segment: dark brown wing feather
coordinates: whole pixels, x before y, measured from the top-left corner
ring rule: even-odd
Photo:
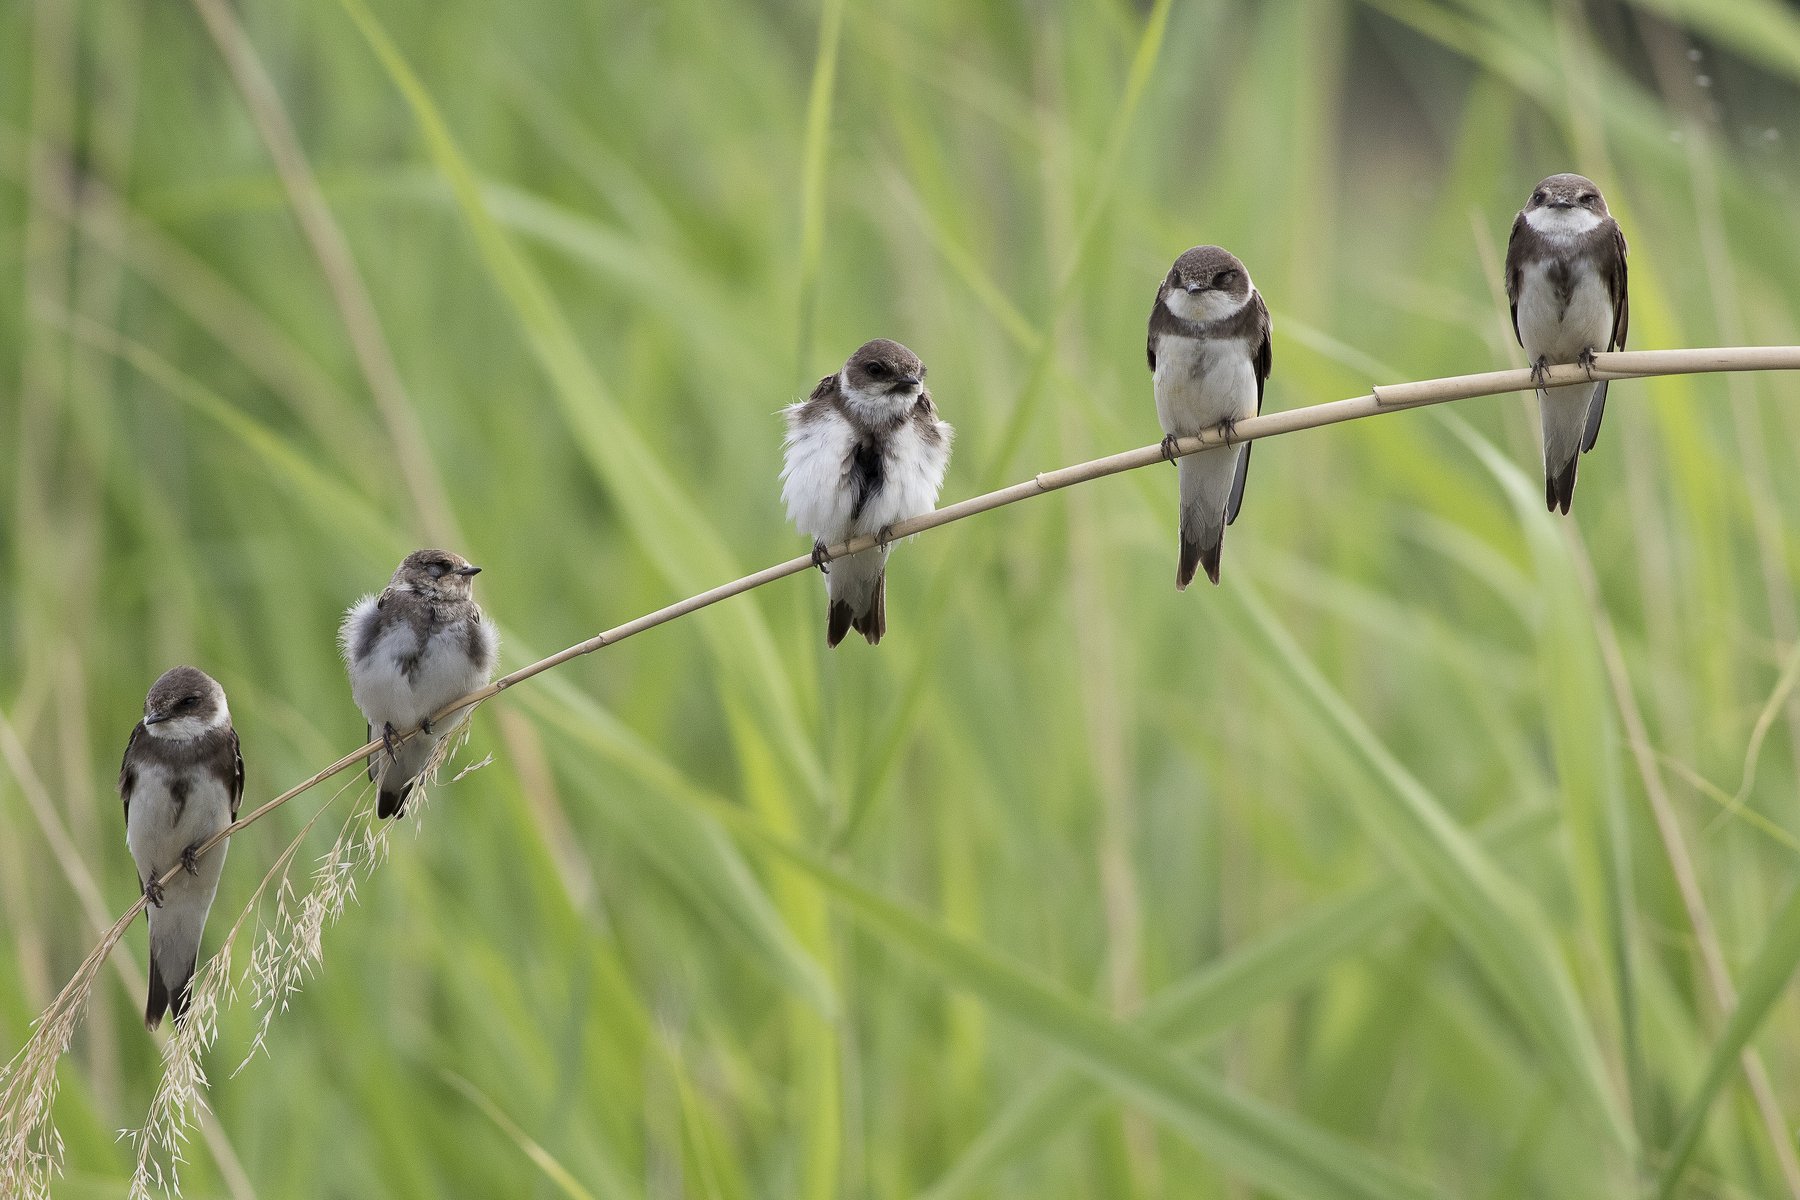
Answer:
[[[230,785],[230,815],[233,822],[238,818],[245,784],[245,770],[238,736],[234,727],[228,730],[228,739],[234,766],[233,778]]]
[[[134,726],[122,759],[119,778],[117,786],[123,802],[124,816],[128,828],[129,825],[129,812],[132,795],[136,785],[136,772],[132,765],[133,750],[140,736],[144,735],[145,727],[141,721]]]
[[[1519,333],[1517,313],[1518,300],[1522,284],[1523,255],[1520,233],[1526,227],[1524,210],[1521,210],[1516,216],[1511,229],[1504,270],[1506,290],[1510,305],[1511,319],[1516,339],[1522,347],[1522,337]]]
[[[1615,310],[1614,325],[1609,350],[1621,350],[1625,349],[1628,327],[1627,244],[1622,232],[1615,221],[1613,231],[1613,240],[1616,251],[1616,266],[1608,281],[1609,291]]]
[[[1614,320],[1607,347],[1608,351],[1624,349],[1629,320],[1626,258],[1627,246],[1620,227],[1614,221],[1611,233],[1611,262],[1606,281],[1608,293],[1614,309]],[[1590,406],[1581,444],[1582,453],[1590,452],[1596,443],[1603,418],[1608,389],[1608,381],[1602,381],[1596,386]]]
[[[1148,324],[1146,347],[1147,360],[1150,371],[1154,373],[1156,369],[1156,343],[1158,320],[1158,314],[1162,310],[1164,295],[1175,275],[1172,270],[1158,288]]]
[[[1271,320],[1266,304],[1258,291],[1252,293],[1252,302],[1256,310],[1257,328],[1257,345],[1252,357],[1252,363],[1257,385],[1257,414],[1262,413],[1266,382],[1272,370]],[[1226,524],[1233,523],[1241,507],[1253,442],[1244,445],[1238,464],[1226,510]]]

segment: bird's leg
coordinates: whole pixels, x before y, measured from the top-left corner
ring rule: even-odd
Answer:
[[[397,737],[396,732],[391,722],[384,722],[381,739],[384,748],[390,760],[397,758]]]
[[[200,843],[197,841],[184,848],[181,854],[181,864],[188,874],[195,876],[199,876],[198,851]]]
[[[143,886],[143,895],[150,906],[161,908],[164,898],[164,888],[153,871]]]
[[[881,527],[876,534],[876,543],[879,548],[886,549],[894,538],[893,525],[889,524]]]
[[[811,561],[813,566],[820,570],[821,574],[829,574],[829,568],[827,558],[829,551],[827,544],[821,539],[815,539],[811,553]]]
[[[421,732],[428,736],[434,734],[434,724],[430,717],[421,718],[420,727]]]
[[[1234,416],[1227,416],[1220,421],[1217,427],[1224,445],[1228,447],[1233,443],[1238,418]]]
[[[1593,372],[1595,364],[1595,352],[1591,346],[1585,346],[1578,356],[1577,362],[1585,371],[1589,380],[1593,380]]]
[[[1547,356],[1541,356],[1531,365],[1531,383],[1540,390],[1545,387],[1548,373],[1548,363]]]
[[[1165,436],[1160,445],[1161,451],[1165,460],[1173,463],[1177,461],[1178,457],[1176,450],[1176,445],[1178,438],[1176,434],[1170,433]]]

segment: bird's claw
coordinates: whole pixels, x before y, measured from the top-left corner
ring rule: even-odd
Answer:
[[[1577,364],[1582,367],[1588,378],[1591,382],[1596,361],[1595,352],[1591,346],[1582,349],[1577,359]]]
[[[426,717],[421,720],[420,725],[420,731],[426,735],[429,736],[434,734],[434,723],[430,717]]]
[[[1176,462],[1179,456],[1176,451],[1177,435],[1171,433],[1165,436],[1160,443],[1160,447],[1163,458],[1171,463]]]
[[[811,553],[811,563],[823,574],[829,574],[828,558],[829,548],[823,540],[816,539],[813,545]]]
[[[164,897],[164,888],[156,877],[152,876],[143,886],[143,894],[149,906],[159,908],[163,905]]]
[[[200,843],[196,842],[185,847],[181,853],[180,859],[183,869],[190,875],[199,876],[198,853]]]
[[[1235,438],[1238,419],[1234,416],[1229,416],[1222,419],[1217,426],[1223,445],[1230,446]]]
[[[889,524],[880,528],[875,535],[877,547],[886,549],[894,538],[893,525]]]
[[[391,722],[385,722],[381,734],[381,741],[384,749],[390,759],[395,758],[397,753],[397,734]]]
[[[1534,386],[1540,389],[1545,387],[1548,376],[1548,361],[1546,357],[1540,357],[1531,365],[1530,374],[1531,381]]]

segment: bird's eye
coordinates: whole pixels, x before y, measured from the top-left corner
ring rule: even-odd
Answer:
[[[1585,205],[1593,202],[1596,198],[1593,193],[1584,193],[1578,197],[1578,202]]]
[[[886,376],[889,372],[885,363],[878,361],[870,362],[866,367],[866,371],[870,376],[878,378]]]
[[[184,697],[180,703],[182,707],[190,708],[198,704],[200,697],[197,695],[189,695]]]
[[[428,570],[432,578],[440,578],[449,570],[449,564],[444,561],[440,560],[429,563]]]
[[[1532,199],[1533,203],[1541,204],[1547,202],[1547,194],[1541,190],[1534,193]]]
[[[1235,275],[1235,271],[1231,269],[1225,269],[1215,274],[1212,280],[1212,286],[1216,289],[1223,289],[1229,286]]]

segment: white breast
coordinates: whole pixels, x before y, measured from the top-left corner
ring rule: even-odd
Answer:
[[[785,442],[782,498],[789,517],[802,532],[829,543],[842,542],[850,535],[850,514],[853,498],[845,484],[845,468],[855,437],[847,421],[835,412],[829,412],[821,419],[800,423],[795,419],[802,406],[795,405],[786,410],[790,430]]]
[[[927,441],[909,420],[888,438],[885,447],[883,486],[865,504],[855,523],[855,534],[874,534],[902,519],[933,511],[947,468],[953,431],[947,423],[936,422],[942,439],[935,443]]]
[[[1242,339],[1199,339],[1164,333],[1157,339],[1154,389],[1159,421],[1165,433],[1191,437],[1217,425],[1226,418],[1242,419],[1255,415],[1257,404],[1256,380],[1249,347]]]
[[[1518,334],[1528,356],[1534,361],[1541,357],[1553,363],[1573,362],[1586,347],[1604,352],[1612,335],[1613,306],[1602,276],[1585,258],[1575,268],[1574,286],[1566,306],[1550,276],[1549,263],[1541,259],[1523,268],[1517,304]]]
[[[150,870],[165,872],[179,861],[182,850],[222,829],[230,820],[230,792],[212,773],[192,773],[184,802],[178,810],[169,792],[171,771],[161,763],[150,762],[138,766],[127,821],[127,845],[142,874]]]
[[[351,692],[359,708],[378,730],[386,722],[400,729],[413,727],[454,699],[485,684],[492,665],[490,653],[482,662],[469,657],[467,623],[459,622],[433,631],[423,647],[409,622],[395,621],[379,636],[363,659],[350,664]],[[350,645],[363,607],[360,602],[345,622],[346,643]],[[417,662],[409,674],[405,668],[417,656]]]

